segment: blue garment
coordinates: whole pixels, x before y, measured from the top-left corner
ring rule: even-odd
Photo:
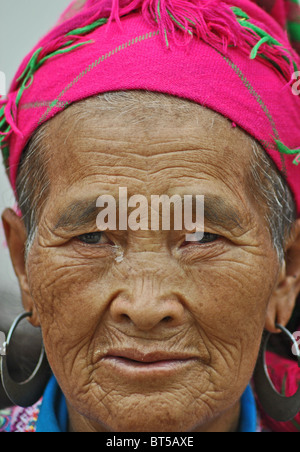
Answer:
[[[43,400],[38,419],[37,423],[36,432],[39,433],[58,433],[67,432],[68,428],[68,414],[66,402],[65,398],[61,390],[58,385],[56,380],[54,376],[52,376],[46,388],[43,398]]]
[[[61,433],[67,432],[68,426],[68,413],[65,398],[56,381],[55,377],[53,375],[48,384],[44,396],[37,424],[36,433],[46,433],[50,432]],[[239,427],[239,432],[256,432],[257,422],[257,413],[255,399],[250,384],[246,389],[241,399],[241,413]]]
[[[257,426],[257,411],[256,404],[254,396],[252,389],[250,385],[248,385],[241,399],[241,409],[239,427],[239,432],[250,433],[256,432]]]

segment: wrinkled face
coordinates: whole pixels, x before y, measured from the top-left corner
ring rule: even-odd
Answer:
[[[251,146],[249,138],[224,118],[219,117],[213,122],[213,113],[192,105],[190,112],[180,115],[157,108],[155,117],[150,117],[145,109],[143,122],[137,123],[133,113],[117,117],[115,113],[85,113],[84,119],[75,123],[71,107],[49,123],[52,157],[48,170],[51,183],[51,189],[27,263],[30,289],[42,328],[48,359],[68,402],[71,416],[96,430],[105,429],[120,431],[180,431],[203,430],[231,413],[229,429],[237,421],[240,398],[251,377],[257,356],[268,303],[278,277],[278,263],[265,222],[250,193],[247,185]],[[120,187],[127,187],[129,197],[136,194],[144,195],[151,204],[151,195],[205,195],[205,236],[198,242],[185,242],[186,230],[133,230],[98,232],[96,200],[100,195],[109,194],[118,199]]]

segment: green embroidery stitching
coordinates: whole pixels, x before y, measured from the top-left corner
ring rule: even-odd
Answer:
[[[244,12],[241,8],[237,7],[233,7],[231,8],[235,15],[240,18],[246,20],[250,19],[249,18],[248,14]]]
[[[250,18],[244,11],[239,8],[233,7],[232,10],[237,17],[238,23],[243,27],[261,38],[253,48],[250,55],[250,59],[254,59],[258,56],[258,52],[262,44],[267,43],[271,49],[275,46],[282,48],[283,52],[281,56],[287,62],[292,65],[295,71],[297,71],[297,63],[293,60],[291,52],[288,49],[284,48],[283,44],[278,41],[265,30],[250,22]],[[278,70],[282,73],[282,71],[279,65],[269,57],[260,52],[260,57],[267,59]],[[284,52],[288,53],[289,57],[284,53]]]
[[[20,107],[20,110],[32,109],[37,108],[49,107],[52,103],[51,101],[42,101],[44,102],[39,102],[29,103],[25,104]],[[66,102],[58,102],[57,107],[60,108],[64,109],[65,108],[69,105],[69,102],[65,101]]]
[[[261,97],[255,90],[248,79],[247,79],[239,68],[227,57],[223,56],[224,59],[230,66],[239,77],[242,81],[244,85],[253,96],[259,104],[268,118],[271,124],[272,129],[277,140],[278,138],[279,140],[279,135],[274,121],[267,107],[264,103]]]
[[[60,100],[63,96],[89,72],[95,68],[104,61],[117,53],[137,43],[157,36],[161,32],[157,31],[155,32],[151,32],[136,37],[131,40],[121,44],[117,47],[109,52],[103,55],[97,60],[92,63],[83,71],[59,93],[58,98],[51,102],[43,102],[24,105],[22,108],[37,108],[45,106],[48,107],[46,111],[41,117],[39,121],[39,125],[46,120],[54,107],[63,109],[69,105],[68,101],[64,102]],[[252,96],[253,96],[263,110],[269,121],[274,134],[275,140],[279,140],[279,135],[274,120],[267,107],[264,103],[261,97],[255,90],[248,79],[244,75],[240,69],[227,57],[218,52],[239,77]],[[262,146],[275,150],[278,150],[274,144],[265,140],[261,140]],[[280,153],[283,171],[285,174],[285,163],[283,155]],[[242,18],[246,19],[246,15]]]
[[[150,32],[145,35],[136,37],[129,41],[120,45],[114,49],[107,53],[103,55],[97,60],[92,63],[83,71],[59,93],[58,98],[51,102],[46,111],[41,117],[39,121],[39,125],[45,121],[46,121],[53,108],[57,106],[61,99],[74,85],[78,83],[80,79],[84,77],[87,73],[94,69],[100,64],[107,59],[114,55],[120,51],[125,49],[143,40],[143,41],[147,39],[153,38],[159,35],[159,30],[154,32]]]
[[[66,36],[83,35],[91,32],[97,28],[103,25],[104,25],[108,22],[108,18],[102,18],[85,27],[75,29],[70,32],[66,34]]]
[[[269,121],[274,134],[275,139],[279,141],[279,134],[277,130],[275,122],[272,116],[267,107],[263,101],[261,97],[255,90],[249,81],[238,67],[237,65],[232,62],[229,58],[221,54],[220,54],[223,58],[239,77],[242,81],[244,85],[255,99],[263,110]],[[283,175],[286,176],[286,167],[284,157],[282,153],[279,153],[281,158],[282,170]],[[268,142],[264,141],[265,145]]]

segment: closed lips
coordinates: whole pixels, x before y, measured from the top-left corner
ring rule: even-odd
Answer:
[[[167,353],[162,351],[158,351],[145,353],[137,350],[127,349],[125,350],[112,350],[107,353],[104,358],[117,358],[142,364],[147,364],[163,362],[172,361],[182,361],[189,360],[197,358],[196,356],[184,353]]]

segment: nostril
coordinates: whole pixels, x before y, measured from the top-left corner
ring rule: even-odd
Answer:
[[[155,326],[169,329],[181,325],[184,320],[185,309],[181,301],[173,296],[160,296],[146,293],[137,295],[133,294],[130,296],[126,294],[118,294],[111,302],[109,311],[112,321],[129,328],[135,327],[139,330],[149,331],[157,327]]]

